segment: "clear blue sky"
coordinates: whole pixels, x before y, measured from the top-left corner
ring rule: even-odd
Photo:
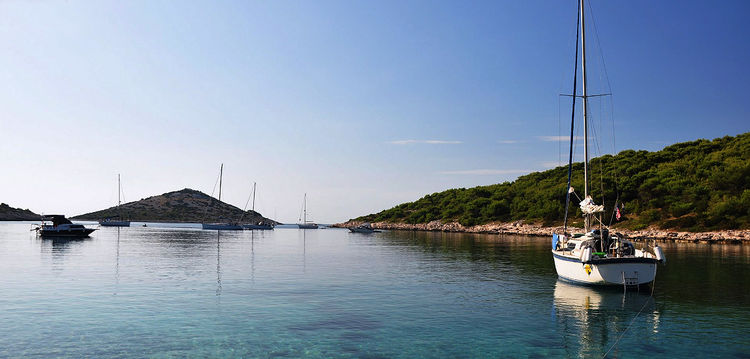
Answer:
[[[444,189],[497,183],[560,164],[560,144],[550,139],[563,133],[569,117],[569,101],[557,95],[570,91],[577,2],[567,1],[236,1],[0,1],[0,201],[37,212],[78,214],[111,206],[116,202],[116,173],[123,175],[123,190],[128,201],[187,187],[211,193],[220,163],[225,163],[224,200],[242,208],[254,181],[258,181],[258,211],[290,223],[298,219],[303,193],[308,192],[310,215],[318,222],[335,222],[376,211]],[[616,150],[633,149],[656,150],[675,142],[749,132],[750,36],[750,1],[592,1],[592,7],[614,99],[603,104],[603,118],[615,118]],[[595,133],[603,152],[612,153],[611,122]]]

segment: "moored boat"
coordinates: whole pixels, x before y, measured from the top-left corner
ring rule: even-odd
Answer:
[[[305,192],[303,199],[302,215],[299,219],[300,223],[298,223],[298,228],[303,229],[318,229],[318,224],[312,222],[308,222],[307,219],[306,198],[306,194]]]
[[[120,207],[121,205],[121,193],[122,193],[121,189],[120,174],[118,174],[118,203],[117,205],[118,215],[113,217],[109,217],[99,221],[99,225],[106,227],[130,227],[130,221],[122,220],[122,212]],[[118,220],[112,218],[114,218],[121,218]]]
[[[111,218],[106,218],[103,220],[99,221],[99,224],[104,227],[129,227],[130,225],[130,221],[118,220]]]
[[[220,222],[222,223],[202,223],[202,229],[207,230],[241,230],[244,228],[237,223]],[[221,204],[222,183],[223,179],[223,162],[220,167],[219,182],[219,188],[218,199]]]
[[[274,226],[272,224],[262,223],[264,222],[260,222],[256,224],[244,224],[241,226],[245,229],[252,230],[273,230]]]
[[[372,227],[370,223],[364,223],[360,225],[355,227],[351,227],[350,226],[349,231],[355,233],[362,233],[367,234],[375,232],[379,232],[372,228]]]
[[[87,237],[97,229],[88,228],[80,224],[74,224],[63,215],[47,215],[42,217],[41,225],[36,228],[38,235],[44,238],[83,238]],[[47,224],[46,221],[52,221],[51,225]]]
[[[227,223],[203,223],[202,225],[202,229],[207,230],[242,230],[243,226],[237,224]]]
[[[585,12],[584,0],[578,0],[579,12],[582,76],[582,95],[577,95],[575,78],[573,89],[573,115],[575,113],[576,99],[582,98],[584,157],[584,198],[580,203],[580,208],[584,218],[584,233],[568,234],[567,220],[571,197],[576,192],[571,185],[575,115],[571,119],[570,145],[567,188],[565,207],[565,222],[561,233],[554,233],[552,239],[552,253],[556,270],[560,278],[580,284],[601,285],[615,285],[632,286],[650,283],[655,279],[658,263],[667,261],[661,249],[654,243],[650,245],[646,242],[641,243],[639,248],[619,234],[611,234],[609,227],[602,220],[601,215],[604,211],[604,205],[597,205],[589,192],[588,105],[588,99],[596,95],[587,94]],[[577,75],[578,50],[576,50],[575,66]],[[615,211],[619,211],[617,201],[615,201],[613,215]],[[576,48],[579,41],[577,37]]]
[[[273,230],[275,226],[271,223],[266,223],[262,221],[257,223],[249,224],[243,224],[242,227],[248,230]],[[256,183],[254,181],[253,185],[252,198],[252,213],[258,214],[255,210],[256,187]],[[244,215],[244,208],[243,210],[243,217]]]

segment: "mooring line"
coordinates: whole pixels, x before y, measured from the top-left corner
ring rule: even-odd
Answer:
[[[645,301],[643,305],[629,324],[613,344],[602,357],[602,358],[606,358],[610,351],[615,347],[616,347],[619,342],[629,329],[638,317],[649,302],[653,299],[653,295],[655,284],[656,283],[652,283],[652,289],[651,294],[647,300]]]

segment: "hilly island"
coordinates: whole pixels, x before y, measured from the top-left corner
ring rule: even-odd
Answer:
[[[20,221],[37,220],[41,217],[39,215],[27,209],[14,208],[4,203],[0,203],[0,221]]]
[[[237,207],[218,200],[202,192],[186,188],[182,190],[170,192],[123,204],[119,207],[113,207],[94,212],[78,215],[71,218],[78,220],[98,220],[106,218],[120,218],[132,221],[175,222],[186,222],[199,223],[216,222],[269,223],[277,223],[264,217],[260,213],[253,211],[244,211]]]
[[[654,234],[660,230],[664,237],[678,235],[669,231],[694,232],[720,231],[734,239],[745,239],[750,226],[750,133],[708,140],[700,140],[674,144],[656,152],[627,150],[614,155],[607,155],[592,159],[589,164],[592,176],[590,193],[597,203],[604,203],[608,213],[604,218],[617,230]],[[547,171],[531,173],[520,177],[514,181],[471,188],[457,188],[427,195],[416,201],[401,204],[386,210],[352,219],[340,225],[351,226],[363,222],[372,222],[375,227],[384,228],[479,232],[501,232],[505,229],[512,233],[549,234],[549,229],[563,224],[567,186],[568,166],[561,166]],[[572,197],[568,225],[582,227],[582,216],[577,199]],[[571,186],[582,193],[584,178],[573,176]],[[573,173],[582,174],[583,163],[573,163]],[[620,221],[615,218],[615,202],[622,209]]]

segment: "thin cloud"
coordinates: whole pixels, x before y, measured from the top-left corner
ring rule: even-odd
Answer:
[[[390,141],[387,143],[399,145],[418,144],[459,144],[463,143],[462,141],[446,140],[423,140],[410,139],[406,140],[398,140]]]
[[[521,169],[476,169],[474,170],[465,170],[449,171],[445,171],[439,172],[439,174],[450,175],[500,175],[509,174],[528,173],[532,171]]]
[[[570,136],[537,136],[538,139],[542,141],[549,142],[555,142],[568,141],[570,140]],[[574,140],[583,140],[583,136],[574,136]],[[590,139],[593,139],[593,136],[590,136]]]

